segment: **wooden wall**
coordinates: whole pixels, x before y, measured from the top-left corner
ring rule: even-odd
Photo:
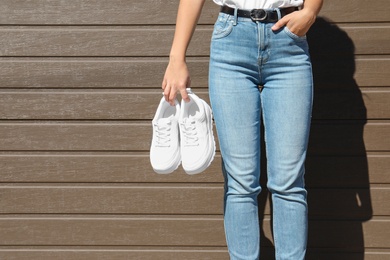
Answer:
[[[173,34],[178,1],[80,0],[55,1],[43,0],[25,1],[1,0],[0,8],[0,259],[228,259],[222,221],[222,181],[219,155],[205,173],[189,177],[181,170],[166,176],[157,175],[150,168],[148,154],[151,137],[151,120],[161,95],[160,87]],[[390,259],[390,86],[390,10],[387,0],[366,1],[362,0],[327,0],[318,20],[309,34],[315,80],[315,104],[307,167],[307,183],[310,207],[310,226],[308,259]],[[207,100],[207,74],[210,33],[219,9],[209,0],[206,6],[188,52],[194,91]],[[272,259],[269,203],[265,192],[260,198],[261,212],[264,208],[264,233],[262,253],[265,259]]]

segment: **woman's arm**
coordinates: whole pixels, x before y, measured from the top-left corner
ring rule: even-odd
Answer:
[[[185,88],[190,87],[190,78],[186,62],[186,52],[196,26],[205,0],[180,0],[177,17],[175,33],[170,53],[169,63],[164,76],[162,84],[162,88],[164,92],[165,99],[174,106],[174,100],[176,97],[177,91],[180,91],[182,98],[186,101],[190,101]]]
[[[287,26],[290,31],[299,36],[303,36],[307,33],[311,26],[315,21],[316,17],[320,11],[324,0],[305,0],[303,7],[301,10],[294,12],[285,16],[275,24],[271,29],[275,31],[278,30],[284,26]]]

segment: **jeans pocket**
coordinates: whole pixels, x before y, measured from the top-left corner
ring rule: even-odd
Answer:
[[[224,14],[220,14],[218,17],[218,18],[214,25],[214,31],[213,29],[212,39],[220,39],[225,37],[229,35],[231,32],[233,28],[233,20],[232,20],[230,15]]]
[[[299,36],[292,32],[290,30],[286,25],[283,30],[288,36],[295,40],[301,41],[305,41],[306,39],[306,35],[300,36]]]

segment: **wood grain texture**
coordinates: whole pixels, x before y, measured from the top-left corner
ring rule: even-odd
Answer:
[[[0,88],[49,88],[53,89],[60,88],[72,89],[85,88],[90,88],[97,89],[101,88],[108,89],[114,88],[119,89],[125,88],[134,89],[160,89],[162,79],[167,63],[167,58],[51,58],[3,58],[0,58]],[[356,70],[352,76],[356,81],[356,85],[362,87],[388,87],[390,80],[390,58],[386,56],[379,58],[370,57],[366,58],[360,56],[355,59],[356,66]],[[187,62],[191,75],[193,86],[195,88],[208,88],[208,58],[194,58],[188,58]],[[336,71],[333,64],[327,64],[326,69],[327,73],[323,73],[329,76],[329,72],[334,72],[331,74],[339,74],[338,70]],[[321,79],[315,83],[315,87],[332,87],[333,84],[326,84],[326,81]],[[317,73],[319,77],[322,73]]]
[[[34,150],[43,151],[122,151],[149,151],[152,133],[150,123],[140,122],[54,122],[34,123],[12,122],[12,123],[0,123],[0,136],[1,150],[6,151],[30,151]],[[309,152],[314,154],[341,155],[360,155],[364,154],[368,151],[386,151],[390,150],[390,123],[386,121],[382,122],[346,121],[320,121],[312,124]]]
[[[27,185],[4,185],[0,186],[0,194],[2,198],[0,202],[0,214],[7,214],[136,214],[203,215],[221,215],[223,206],[223,185],[174,185],[170,184],[158,185],[67,185],[48,185],[42,184],[33,186]],[[390,188],[373,187],[365,189],[361,188],[339,189],[308,189],[310,210],[309,216],[318,220],[336,219],[341,220],[368,220],[373,216],[390,216]],[[270,206],[268,202],[264,206],[264,214],[270,215]]]
[[[2,2],[0,12],[0,24],[56,24],[60,25],[75,24],[98,24],[102,25],[111,24],[174,24],[177,10],[177,1],[168,0],[162,1],[146,0],[141,2],[120,0],[105,1],[101,0],[87,0],[79,1],[75,0],[61,1],[39,0],[32,2],[24,2],[8,0]],[[383,22],[388,21],[388,14],[390,11],[388,6],[386,0],[377,0],[374,2],[368,2],[363,0],[349,1],[344,1],[330,0],[325,2],[320,14],[321,15],[328,17],[337,22]],[[199,23],[213,24],[219,8],[211,1],[207,0]]]
[[[109,247],[99,247],[103,249],[91,249],[91,247],[80,247],[73,249],[70,247],[59,247],[36,247],[32,248],[20,247],[14,247],[10,249],[0,249],[0,258],[10,260],[61,260],[65,259],[80,260],[90,259],[101,260],[111,259],[120,260],[136,259],[149,260],[153,260],[157,259],[162,260],[182,259],[191,260],[225,260],[229,257],[226,249],[215,249],[209,248],[203,249],[183,249],[183,247],[174,248],[165,250],[158,247],[153,249],[153,247],[137,249],[113,249]],[[379,249],[373,250],[368,249],[363,252],[341,252],[338,248],[313,249],[309,248],[306,257],[307,260],[316,259],[351,260],[355,260],[364,257],[365,260],[379,260],[388,259],[390,252]],[[274,253],[268,248],[261,248],[262,257],[267,257],[267,259],[272,259]]]
[[[136,185],[126,186],[109,185],[101,186],[86,185],[60,186],[55,185],[49,186],[45,185],[41,185],[33,187],[25,186],[0,186],[0,194],[2,198],[0,202],[0,213],[13,214],[29,213],[34,214],[40,213],[45,214],[178,214],[211,215],[222,214],[223,194],[223,185],[221,184],[211,186],[193,185],[172,185],[166,184],[162,186],[158,185],[146,185],[140,186]]]
[[[175,216],[171,217],[155,216],[141,216],[132,217],[122,216],[114,216],[110,217],[104,216],[99,217],[89,216],[85,217],[81,216],[59,217],[38,217],[30,218],[26,217],[16,218],[5,218],[3,216],[0,220],[0,237],[4,238],[0,242],[1,245],[74,245],[126,246],[130,245],[141,246],[153,245],[158,246],[224,246],[225,242],[222,221],[220,217],[209,217],[193,216],[183,217]]]
[[[96,153],[88,152],[53,152],[41,153],[37,152],[29,153],[14,153],[10,154],[2,152],[0,156],[0,182],[17,183],[25,182],[30,183],[75,183],[79,182],[84,183],[223,183],[221,168],[221,159],[218,153],[211,165],[204,173],[191,176],[186,174],[180,166],[173,174],[163,175],[154,173],[150,165],[148,153],[121,152],[111,153],[102,152]],[[372,184],[390,184],[388,173],[390,166],[390,153],[385,153],[370,154],[359,156],[314,156],[309,153],[306,164],[306,185],[311,188],[365,188]]]
[[[110,248],[96,249],[90,249],[90,247],[73,249],[68,249],[49,247],[46,249],[29,249],[19,248],[21,249],[0,250],[0,258],[10,260],[61,260],[65,259],[80,260],[92,259],[97,260],[105,260],[109,259],[122,260],[134,259],[151,260],[157,259],[162,260],[182,259],[191,260],[225,260],[229,257],[226,249],[215,249],[211,248],[199,249],[184,249],[181,247],[169,249],[161,249],[161,247],[152,248],[154,247],[134,249],[124,249],[118,248],[114,249]]]
[[[134,217],[124,216],[104,216],[98,217],[90,216],[86,217],[82,216],[62,217],[58,216],[38,217],[6,217],[2,216],[0,220],[1,246],[19,246],[26,245],[33,246],[37,245],[54,246],[62,245],[67,246],[77,245],[84,246],[170,246],[226,246],[223,228],[223,222],[221,217],[184,216],[168,217],[160,216],[156,217],[138,216]],[[308,224],[311,228],[309,235],[309,247],[316,248],[358,248],[361,244],[361,239],[365,239],[364,245],[368,248],[386,248],[390,246],[388,238],[390,234],[390,226],[388,221],[376,218],[367,222],[357,221],[313,220]],[[264,221],[264,232],[267,237],[271,237],[269,220]]]
[[[46,90],[28,91],[22,90],[12,91],[6,90],[0,92],[0,119],[6,119],[19,120],[23,119],[34,120],[115,120],[151,120],[153,117],[162,96],[160,91],[139,91],[123,90],[117,91],[113,90],[109,91],[105,90],[88,90],[80,91],[60,90],[56,91]],[[324,119],[390,119],[390,108],[387,101],[390,100],[390,88],[372,89],[365,89],[361,91],[356,88],[350,89],[348,88],[327,89],[315,90],[315,94],[313,120]],[[200,91],[195,88],[192,90],[200,97],[209,103],[209,98],[207,92]]]
[[[204,173],[195,175],[187,175],[180,166],[173,174],[163,175],[154,173],[150,164],[149,153],[136,153],[132,152],[108,153],[55,153],[52,152],[48,153],[0,154],[0,182],[72,182],[93,183],[97,182],[110,183],[203,183],[222,183],[223,179],[220,166],[221,164],[220,157],[218,154],[210,166]]]
[[[167,62],[174,31],[178,1],[78,0],[45,0],[23,1],[3,0],[0,5],[0,154],[0,259],[12,260],[101,259],[189,259],[228,259],[222,219],[223,178],[221,172],[221,157],[219,152],[210,167],[202,174],[188,176],[181,168],[169,175],[158,175],[152,171],[149,160],[151,133],[150,123],[161,95],[161,81]],[[305,178],[309,196],[309,238],[307,259],[354,260],[358,259],[381,260],[390,258],[390,171],[390,112],[389,108],[390,82],[390,25],[388,0],[365,1],[361,0],[327,0],[324,4],[319,17],[308,34],[315,86],[313,118]],[[207,101],[209,44],[214,22],[218,14],[218,7],[211,0],[206,3],[188,53],[188,62],[194,91]],[[273,259],[269,195],[265,188],[259,197],[260,213],[263,218],[262,259]]]
[[[40,27],[29,27],[25,26],[17,27],[7,27],[5,26],[0,28],[0,45],[4,47],[0,49],[0,56],[14,56],[18,57],[27,56],[67,56],[71,57],[76,56],[92,56],[96,57],[107,56],[145,57],[156,56],[168,56],[174,31],[174,27],[152,26],[147,26],[139,27],[135,26],[129,27],[54,27],[50,26]],[[382,54],[380,55],[390,54],[390,47],[387,43],[390,36],[390,25],[362,24],[358,26],[354,24],[340,26],[346,32],[353,42],[355,46],[355,54]],[[195,32],[188,50],[188,56],[205,56],[209,55],[209,49],[212,26],[199,26]]]

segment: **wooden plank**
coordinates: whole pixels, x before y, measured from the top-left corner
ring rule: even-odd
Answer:
[[[214,161],[206,171],[201,174],[193,175],[187,175],[181,167],[172,174],[164,175],[154,173],[150,165],[149,154],[141,153],[56,153],[52,153],[8,154],[0,154],[0,182],[83,182],[130,183],[173,183],[177,182],[200,183],[222,183],[223,179],[220,164],[221,166],[220,156],[217,155]]]
[[[170,217],[153,216],[149,217],[145,216],[125,217],[120,216],[106,217],[91,217],[70,217],[14,218],[6,218],[2,217],[0,220],[0,229],[1,245],[62,245],[66,246],[75,245],[127,246],[131,245],[140,246],[144,245],[167,246],[224,246],[225,242],[223,228],[223,224],[220,217],[202,217],[198,216],[180,217],[176,216]]]
[[[0,51],[0,56],[94,56],[98,57],[105,56],[133,56],[137,57],[142,56],[168,56],[174,31],[174,27],[153,26],[127,27],[120,26],[116,27],[53,27],[49,26],[41,27],[7,27],[5,26],[0,29],[0,45],[4,47]],[[378,25],[362,24],[356,25],[352,24],[350,25],[344,25],[341,29],[346,31],[355,46],[355,54],[390,54],[390,47],[387,43],[390,36],[390,27],[387,25]],[[212,26],[199,26],[195,33],[188,50],[188,56],[205,56],[209,55],[210,38],[212,31]],[[323,51],[328,51],[334,56],[334,48],[328,48]],[[327,37],[332,39],[332,34]]]
[[[355,72],[354,73],[354,77],[358,86],[388,86],[390,81],[390,60],[385,56],[382,58],[368,58],[366,59],[357,57],[355,60],[356,64]]]
[[[380,249],[369,249],[361,247],[354,249],[330,248],[308,248],[306,256],[306,259],[311,259],[326,260],[330,259],[335,260],[355,260],[359,259],[372,260],[380,260],[387,259],[390,255],[389,251],[385,249],[386,250]]]
[[[150,122],[117,122],[113,121],[101,122],[46,122],[28,123],[15,121],[11,123],[0,123],[0,141],[2,151],[101,151],[149,151],[151,137],[152,135]],[[355,121],[315,121],[312,125],[309,152],[314,154],[333,155],[365,155],[367,151],[390,151],[390,123],[386,121],[373,122]]]
[[[337,248],[341,250],[361,250],[365,248],[389,248],[389,243],[388,238],[390,234],[390,227],[388,220],[376,219],[375,218],[367,222],[357,221],[334,221],[330,220],[324,221],[309,221],[309,232],[308,245],[309,247],[324,248]]]
[[[346,120],[357,119],[361,120],[374,119],[388,119],[390,115],[390,110],[388,102],[390,99],[390,89],[384,88],[359,89],[357,85],[351,85],[345,84],[345,85],[333,87],[328,86],[328,88],[318,87],[314,89],[314,98],[312,118],[314,120]]]
[[[29,250],[0,252],[0,259],[31,260],[60,260],[64,259],[81,260],[89,259],[100,260],[112,259],[119,260],[136,259],[151,260],[158,259],[162,260],[181,259],[195,260],[199,259],[218,260],[224,260],[229,257],[227,250],[223,252],[208,250],[198,252],[194,250],[190,250],[184,251],[180,249],[171,251],[165,250],[164,251],[160,250],[130,251],[118,250],[117,252],[96,250],[95,252],[91,250],[85,249],[86,250],[64,251],[60,250],[38,251],[31,251]]]
[[[22,24],[35,25],[40,24],[73,25],[86,24],[91,25],[104,25],[115,24],[119,25],[138,24],[175,24],[178,2],[171,0],[159,1],[151,0],[147,0],[140,2],[117,0],[113,0],[109,2],[101,0],[85,0],[81,1],[75,0],[69,0],[65,3],[60,1],[38,0],[33,3],[13,1],[5,1],[0,12],[0,23],[15,25]],[[218,13],[218,6],[208,0],[201,19],[201,23],[213,23]]]
[[[67,249],[52,247],[45,249],[28,249],[20,248],[0,250],[0,259],[15,260],[61,260],[65,259],[80,260],[90,259],[99,260],[105,260],[109,259],[122,260],[134,259],[151,260],[157,259],[162,260],[182,259],[191,260],[224,260],[229,257],[227,249],[220,249],[206,248],[202,249],[192,248],[184,248],[180,247],[171,249],[163,249],[159,247],[133,249],[111,248],[108,249],[102,248],[91,249],[90,247],[70,249]]]
[[[0,202],[0,213],[4,214],[13,213],[17,214],[21,213],[76,214],[174,214],[210,214],[208,215],[222,214],[223,194],[223,185],[219,184],[211,186],[196,185],[171,185],[167,184],[162,186],[156,185],[145,185],[141,186],[135,185],[128,186],[108,185],[103,186],[85,185],[59,186],[55,185],[25,186],[0,186],[0,193],[2,198]]]
[[[99,58],[87,59],[88,58],[80,59],[49,58],[43,59],[39,58],[35,59],[13,59],[11,60],[2,58],[0,64],[0,84],[1,88],[106,88],[160,88],[163,74],[167,64],[167,59],[158,58],[154,59],[122,59],[118,58],[114,59],[110,58],[106,59]],[[205,78],[206,70],[201,69],[206,64],[195,62],[193,69],[194,74],[205,82]],[[194,62],[188,62],[189,65]]]
[[[68,24],[168,24],[174,24],[177,10],[177,1],[168,0],[162,1],[147,0],[140,2],[117,0],[113,0],[109,2],[101,0],[86,0],[82,1],[72,0],[65,1],[36,0],[33,2],[25,2],[8,0],[3,2],[0,11],[0,24],[57,24],[61,25]],[[378,0],[369,3],[363,0],[349,1],[342,1],[330,0],[325,2],[320,14],[321,15],[328,17],[337,22],[379,22],[388,21],[388,13],[390,12],[386,0]],[[206,1],[200,23],[213,23],[218,12],[218,7],[211,1]]]
[[[60,120],[75,119],[107,120],[114,119],[128,119],[152,119],[162,96],[161,91],[147,92],[145,93],[133,91],[101,91],[97,90],[72,92],[59,90],[54,92],[51,91],[39,92],[26,91],[22,92],[2,92],[0,95],[0,119],[56,119]]]
[[[0,193],[2,197],[0,204],[0,214],[7,214],[131,214],[171,214],[218,215],[222,214],[223,184],[211,185],[174,185],[170,184],[160,185],[107,185],[103,186],[89,185],[46,185],[42,184],[37,186],[25,185],[4,185],[0,186]],[[373,216],[390,216],[390,188],[374,187],[370,189],[359,188],[351,189],[309,189],[309,216],[318,219],[326,220],[331,219],[348,220],[368,220]],[[265,214],[270,214],[270,206],[268,202],[262,205]]]
[[[55,119],[60,120],[107,120],[124,119],[128,120],[135,119],[152,119],[162,96],[160,91],[140,91],[122,90],[118,91],[96,90],[73,91],[64,90],[12,91],[6,90],[0,92],[0,119],[6,119],[51,120]],[[390,100],[390,89],[365,89],[361,91],[357,88],[351,88],[339,89],[320,89],[315,91],[313,119],[390,119],[390,108],[387,101]],[[195,88],[192,90],[209,103],[208,93]]]
[[[386,0],[376,0],[374,4],[374,2],[369,2],[362,0],[348,0],[344,1],[330,0],[324,1],[323,6],[319,15],[327,17],[336,22],[353,22],[357,21],[366,22],[388,22],[389,20],[388,14],[390,10]]]
[[[354,64],[355,55],[379,54],[384,55],[390,51],[387,43],[390,36],[388,23],[378,24],[343,24],[339,26],[331,23],[326,20],[319,18],[307,34],[313,65],[321,61],[328,69],[328,73],[336,74],[339,68],[343,73],[347,73],[348,78],[352,77],[355,69]],[[387,72],[389,68],[385,68]],[[342,78],[346,78],[345,74]],[[319,69],[314,66],[314,69]]]
[[[389,184],[390,182],[388,175],[390,167],[390,156],[386,153],[371,154],[359,156],[314,156],[309,153],[306,162],[306,172],[305,179],[308,187],[318,188],[322,187],[343,188],[367,188],[371,184]]]
[[[167,62],[167,58],[94,58],[93,60],[86,58],[34,58],[28,59],[0,58],[0,88],[98,88],[102,88],[106,89],[113,88],[147,88],[160,89],[163,74],[166,68]],[[335,57],[331,63],[325,64],[323,59],[317,59],[317,64],[322,64],[321,68],[314,72],[316,81],[315,87],[318,88],[322,86],[325,88],[331,87],[335,83],[329,82],[329,72],[338,77],[345,78],[347,75],[351,81],[354,76],[357,86],[364,87],[370,87],[389,86],[390,78],[390,58],[386,56],[382,58],[374,57],[368,58],[360,57],[356,58],[356,70],[353,75],[349,74],[343,74],[339,75],[339,70],[336,70],[334,66],[335,62],[340,63],[341,61]],[[188,58],[187,62],[191,75],[193,86],[196,88],[207,88],[208,84],[208,58]],[[349,64],[354,63],[353,59]]]
[[[60,245],[65,246],[77,245],[82,246],[142,246],[226,246],[225,242],[222,217],[183,216],[171,217],[156,216],[152,217],[142,216],[132,217],[124,216],[104,217],[84,216],[62,217],[57,216],[43,217],[31,217],[27,216],[21,217],[0,217],[0,246],[21,246],[26,245],[33,246],[37,245],[54,246]],[[372,248],[385,248],[390,246],[388,238],[390,234],[389,220],[375,218],[367,222],[357,221],[322,221],[312,220],[309,224],[309,247],[318,248],[328,248],[361,249],[365,247]],[[269,220],[265,220],[264,229],[266,237],[271,237]]]
[[[388,128],[390,126],[385,121],[371,122],[366,123],[365,121],[314,121],[312,124],[308,152],[312,154],[333,155],[364,155],[369,151],[388,151],[390,146],[390,132]]]
[[[131,150],[148,151],[150,147],[150,143],[152,135],[150,123],[105,122],[88,123],[82,122],[68,122],[64,123],[48,122],[46,123],[18,123],[0,124],[0,143],[2,143],[2,150],[60,150],[64,151],[69,150],[92,150],[101,151],[129,151]]]
[[[222,183],[223,179],[221,171],[221,160],[219,154],[215,157],[214,161],[204,173],[195,175],[187,175],[180,166],[177,171],[167,175],[155,174],[150,166],[149,155],[144,153],[85,153],[71,152],[73,153],[24,153],[0,154],[0,182],[7,182],[18,183],[23,182],[42,183],[46,182],[67,183],[77,182],[88,183]],[[306,185],[311,188],[367,188],[371,184],[390,184],[388,174],[390,167],[390,155],[386,153],[358,156],[313,156],[309,154],[306,163]]]
[[[0,51],[0,56],[168,56],[174,30],[173,27],[103,27],[65,27],[55,28],[47,26],[30,28],[29,27],[15,28],[0,28],[0,45],[4,47]],[[211,28],[199,31],[194,39],[190,53],[194,55],[204,55],[207,50],[205,42],[206,37],[209,38],[211,34]]]
[[[81,260],[89,259],[102,260],[110,259],[121,260],[135,259],[152,260],[158,259],[163,260],[180,259],[195,260],[199,259],[210,260],[224,260],[229,258],[227,248],[219,247],[215,249],[212,247],[201,249],[197,247],[193,248],[185,248],[181,247],[162,249],[158,247],[145,247],[137,249],[137,247],[80,247],[41,247],[0,247],[0,259],[17,260],[60,260],[64,259]],[[309,259],[315,259],[354,260],[358,259],[375,260],[380,260],[387,259],[390,254],[389,250],[377,249],[368,249],[358,252],[351,250],[334,249],[324,248],[320,249],[316,248],[308,248],[306,258]],[[267,256],[267,259],[272,259],[274,255],[271,249],[262,246],[261,251],[261,257]]]
[[[370,219],[374,216],[390,216],[390,205],[389,201],[390,197],[390,190],[387,188],[372,187],[372,188],[367,187],[367,189],[358,188],[350,189],[347,188],[343,189],[308,189],[309,216],[313,219],[320,220],[328,220],[332,219],[343,220],[357,220],[366,221]]]

